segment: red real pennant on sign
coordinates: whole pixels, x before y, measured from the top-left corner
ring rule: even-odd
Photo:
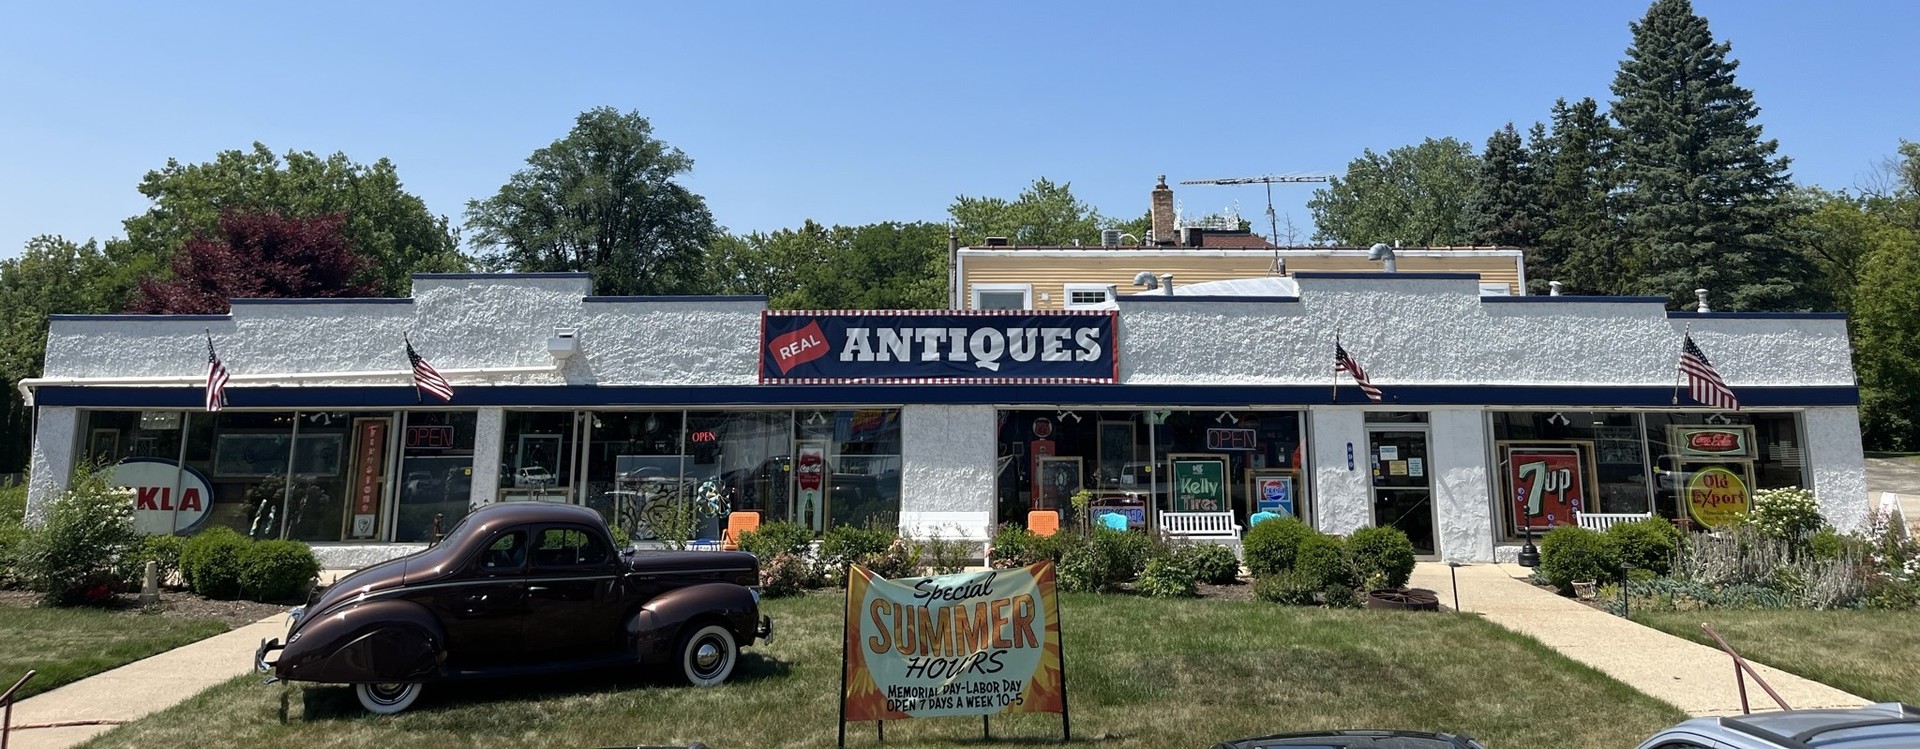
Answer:
[[[777,337],[768,343],[768,350],[772,355],[783,376],[794,367],[817,359],[827,354],[829,350],[825,337],[817,321],[813,321],[803,328]]]

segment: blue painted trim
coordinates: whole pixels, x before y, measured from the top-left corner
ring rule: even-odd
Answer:
[[[413,298],[377,297],[375,298],[237,298],[229,300],[230,305],[305,305],[338,304],[374,305],[387,304],[414,304]]]
[[[649,303],[672,302],[757,302],[764,303],[770,301],[767,295],[689,295],[687,296],[585,296],[582,301],[589,303]]]
[[[1480,300],[1484,303],[1610,303],[1633,304],[1658,304],[1664,306],[1668,301],[1668,297],[1654,296],[1607,296],[1591,295],[1587,296],[1571,295],[1530,295],[1528,296],[1483,296]]]
[[[529,279],[545,279],[566,278],[589,279],[591,274],[583,272],[537,272],[515,273],[417,273],[410,275],[413,280],[471,280],[524,278]]]
[[[172,321],[227,321],[231,319],[230,314],[147,314],[125,313],[123,314],[49,314],[48,319],[52,321],[105,321],[114,322],[147,321],[161,322]]]
[[[457,386],[452,404],[428,403],[439,408],[509,407],[675,407],[893,405],[900,404],[1250,407],[1335,405],[1327,385],[1246,386],[1112,385],[873,385],[591,386]],[[1672,410],[1672,386],[1528,386],[1500,385],[1398,386],[1383,384],[1387,406],[1640,407]],[[228,387],[229,406],[235,408],[421,408],[415,388],[404,386]],[[201,408],[205,400],[199,387],[118,387],[46,386],[35,390],[39,405],[108,408]],[[1858,406],[1860,394],[1855,386],[1735,387],[1744,408]],[[1340,386],[1337,405],[1372,405],[1357,386]]]
[[[1480,273],[1441,272],[1397,272],[1313,271],[1298,271],[1291,274],[1295,278],[1318,279],[1357,280],[1475,280],[1482,278]]]
[[[1218,303],[1222,302],[1267,303],[1300,303],[1300,296],[1248,296],[1226,295],[1165,295],[1143,294],[1116,297],[1116,302],[1201,302]]]
[[[1667,317],[1677,319],[1759,319],[1774,320],[1793,319],[1816,320],[1846,320],[1849,316],[1844,312],[1713,312],[1669,311]]]

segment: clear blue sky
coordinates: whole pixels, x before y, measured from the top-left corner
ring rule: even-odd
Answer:
[[[17,3],[0,16],[0,257],[13,255],[34,234],[107,239],[147,205],[134,186],[169,157],[195,162],[260,140],[275,150],[343,151],[358,162],[391,157],[408,189],[459,222],[467,200],[492,194],[532,151],[565,134],[577,112],[603,104],[648,115],[659,136],[696,159],[686,184],[706,197],[719,223],[736,231],[773,230],[810,218],[831,224],[942,218],[956,194],[1012,196],[1038,175],[1066,182],[1106,215],[1140,216],[1156,173],[1174,180],[1340,169],[1367,147],[1382,150],[1449,134],[1480,144],[1498,126],[1544,119],[1555,97],[1610,99],[1609,84],[1646,2],[1429,2],[1192,4],[1162,3],[336,3]],[[1732,41],[1740,83],[1755,91],[1767,137],[1778,138],[1799,182],[1851,188],[1903,138],[1919,139],[1920,3],[1695,0],[1718,38]],[[1213,211],[1235,201],[1259,224],[1265,195],[1257,188],[1176,187],[1188,210]],[[1277,208],[1309,232],[1308,185],[1276,188]]]

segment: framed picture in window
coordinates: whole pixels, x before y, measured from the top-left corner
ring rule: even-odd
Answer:
[[[1061,509],[1071,506],[1070,497],[1084,487],[1082,458],[1078,456],[1056,457],[1038,457],[1041,493],[1034,503],[1035,509]]]
[[[110,428],[99,428],[91,430],[89,444],[89,456],[91,460],[107,463],[116,462],[119,458],[118,452],[119,430]]]

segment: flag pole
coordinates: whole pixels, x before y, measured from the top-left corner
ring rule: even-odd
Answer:
[[[1332,388],[1331,399],[1333,403],[1337,404],[1338,386],[1338,374],[1339,370],[1338,361],[1338,353],[1340,350],[1341,342],[1340,329],[1336,327],[1336,363],[1332,371]]]
[[[1680,367],[1680,359],[1684,356],[1685,342],[1690,336],[1690,321],[1685,324],[1683,331],[1683,338],[1675,358],[1675,381],[1671,401],[1672,405],[1678,406],[1678,395],[1682,380],[1682,371]]]

